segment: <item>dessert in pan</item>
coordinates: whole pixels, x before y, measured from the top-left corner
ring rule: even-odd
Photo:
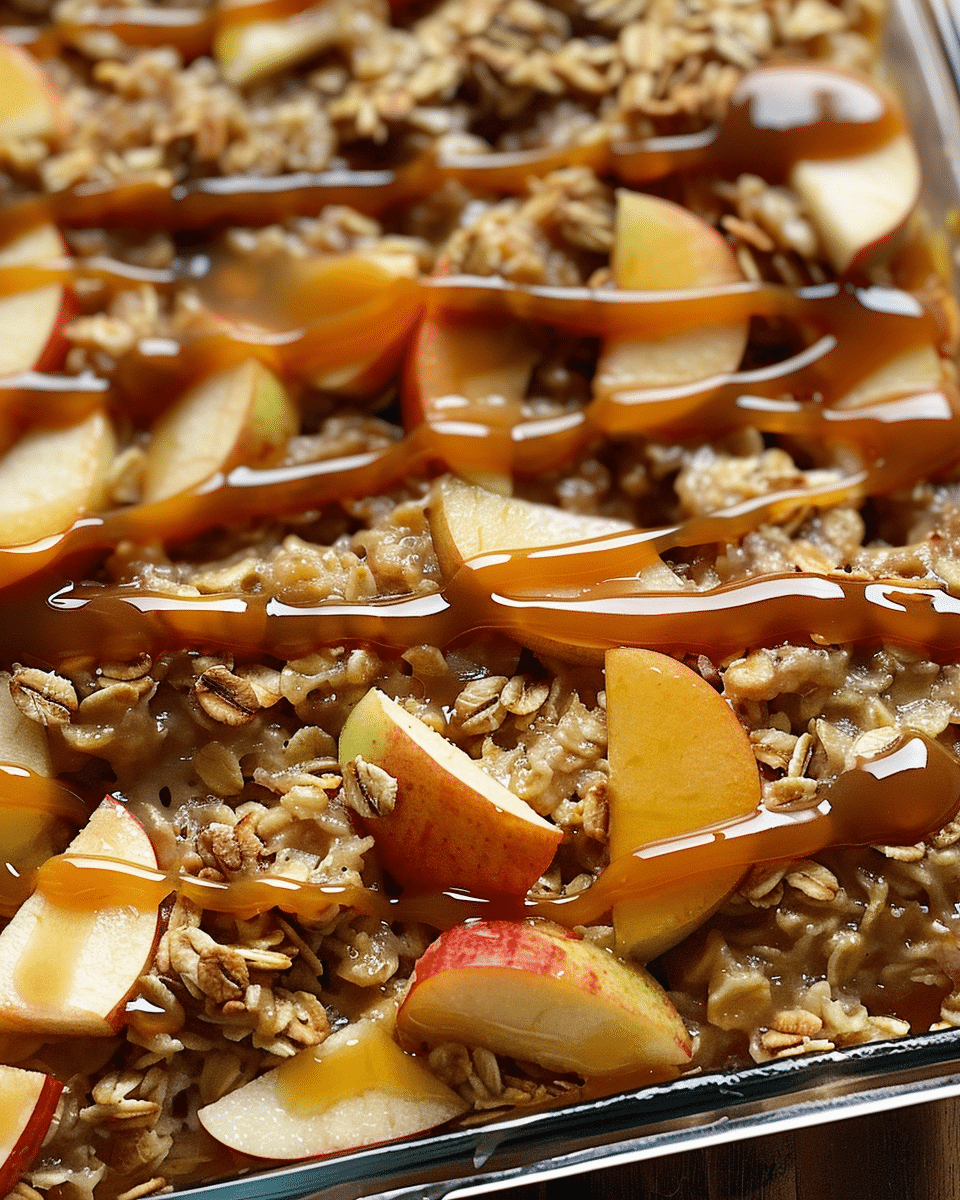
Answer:
[[[3,11],[0,51],[0,543],[3,913],[0,935],[0,1181],[19,1196],[140,1198],[272,1161],[311,1157],[710,1071],[948,1027],[960,1020],[956,931],[960,605],[956,312],[940,243],[922,217],[918,153],[879,54],[883,15],[876,3],[787,0],[473,0],[115,5],[19,0]]]

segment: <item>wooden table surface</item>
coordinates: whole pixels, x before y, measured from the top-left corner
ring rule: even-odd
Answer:
[[[775,1134],[702,1150],[695,1150],[634,1164],[490,1193],[501,1200],[764,1200],[960,1200],[960,1100],[946,1100],[909,1107],[878,1115],[862,1116],[794,1132]]]

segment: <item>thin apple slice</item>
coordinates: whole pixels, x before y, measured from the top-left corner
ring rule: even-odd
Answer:
[[[198,1116],[203,1127],[221,1143],[244,1154],[274,1159],[292,1160],[333,1154],[403,1138],[435,1128],[461,1115],[469,1107],[457,1094],[438,1080],[423,1062],[403,1052],[380,1022],[362,1021],[334,1033],[318,1047],[308,1049],[219,1100],[200,1109]]]
[[[808,159],[795,163],[788,181],[802,199],[819,235],[828,260],[839,274],[868,260],[889,245],[901,231],[917,204],[921,186],[921,168],[918,154],[910,134],[902,133],[876,149],[857,156],[837,159]]]
[[[63,330],[79,311],[74,289],[60,283],[51,284],[0,297],[0,377],[20,374],[30,370],[50,370],[60,365],[69,347]],[[0,268],[24,266],[58,261],[67,254],[67,247],[55,226],[48,223],[36,227],[0,248]]]
[[[481,895],[524,895],[549,866],[562,837],[562,832],[483,770],[468,755],[380,691],[372,688],[352,711],[341,733],[339,752],[345,779],[385,868],[405,887],[440,890],[457,886]]]
[[[291,321],[304,325],[330,317],[332,296],[336,298],[336,309],[341,312],[368,304],[373,296],[396,280],[417,280],[420,268],[416,256],[409,252],[384,253],[373,250],[338,256],[325,255],[295,261],[291,264],[282,304]],[[379,329],[372,339],[376,348],[357,362],[334,368],[315,368],[307,358],[298,363],[298,372],[312,387],[347,396],[371,396],[398,375],[409,345],[412,324],[418,310],[413,308],[410,320],[403,318],[398,308],[390,328]]]
[[[20,138],[48,138],[58,133],[63,126],[63,111],[61,99],[49,76],[40,63],[22,48],[0,38],[0,77],[4,81],[0,92],[0,143]]]
[[[73,426],[34,429],[22,436],[0,460],[0,545],[7,546],[30,543],[66,530],[78,517],[105,505],[109,474],[116,450],[116,440],[111,422],[103,412],[96,411]]]
[[[688,1062],[692,1053],[690,1036],[665,992],[645,970],[625,963],[599,947],[549,923],[490,921],[457,926],[441,935],[420,957],[396,1019],[400,1044],[415,1050],[450,1041],[484,1048],[557,1071],[575,1073],[586,1077],[615,1075],[645,1068],[671,1075]]]
[[[688,209],[657,196],[620,189],[617,194],[615,239],[611,265],[618,288],[645,291],[672,291],[725,285],[742,281],[743,277],[731,247],[717,230]],[[737,370],[748,340],[748,322],[744,320],[711,325],[658,338],[608,337],[598,359],[593,391],[599,407],[605,398],[625,393],[683,385]],[[650,402],[647,423],[655,424],[683,415],[693,401]],[[637,422],[645,422],[638,407]]]
[[[501,495],[445,475],[435,484],[428,508],[428,518],[432,538],[444,578],[449,581],[470,560],[483,555],[566,545],[625,532],[634,527],[619,519],[570,513],[553,506]],[[513,636],[522,644],[539,654],[556,655],[569,661],[579,653],[570,646],[530,632],[520,621]],[[637,573],[646,589],[669,591],[683,586],[668,565],[657,559]],[[597,661],[597,655],[585,651],[581,658],[588,663]]]
[[[289,69],[335,43],[340,38],[340,9],[327,3],[318,3],[287,17],[225,25],[214,38],[214,56],[225,79],[236,86],[244,87],[279,71]],[[228,4],[222,7],[227,12],[232,5]]]
[[[609,774],[609,843],[611,860],[628,854],[641,845],[754,813],[762,801],[758,768],[747,734],[725,700],[695,671],[666,655],[642,649],[621,648],[608,651],[605,660]],[[730,868],[704,878],[682,880],[658,893],[614,906],[613,916],[619,952],[645,962],[678,942],[706,919],[736,885],[743,871]]]
[[[10,1194],[22,1173],[30,1166],[46,1135],[56,1110],[59,1098],[64,1086],[62,1082],[47,1074],[8,1065],[0,1065],[0,1196]]]
[[[142,909],[125,897],[123,903],[111,904],[108,894],[95,910],[47,896],[38,889],[22,904],[0,935],[0,1031],[66,1035],[110,1036],[120,1026],[125,1002],[150,959],[158,932],[159,914],[156,905]],[[113,859],[125,864],[155,869],[158,863],[152,842],[140,822],[118,801],[109,797],[102,802],[68,847],[67,853]]]
[[[440,477],[434,487],[428,509],[431,534],[444,577],[450,578],[469,559],[482,554],[566,544],[625,531],[631,528],[630,523],[619,519],[578,514],[549,505],[502,495],[449,475]]]
[[[899,355],[868,375],[834,404],[836,409],[855,409],[877,404],[889,399],[921,393],[939,391],[944,387],[944,364],[934,345],[926,344],[914,348]]]
[[[300,426],[296,405],[279,379],[256,359],[248,359],[206,378],[192,388],[158,419],[152,430],[143,482],[143,500],[148,503],[161,501],[195,487],[219,471],[228,471],[238,465],[265,465],[276,458]]]

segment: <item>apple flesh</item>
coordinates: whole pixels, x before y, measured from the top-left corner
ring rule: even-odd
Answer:
[[[674,1075],[692,1056],[690,1036],[665,992],[645,970],[624,962],[594,944],[546,922],[488,921],[462,925],[445,932],[419,959],[396,1020],[400,1043],[413,1051],[448,1041],[478,1046],[553,1070],[587,1077],[615,1075],[643,1069]]]
[[[380,1022],[362,1021],[334,1033],[318,1047],[304,1050],[279,1066],[198,1111],[199,1122],[217,1141],[241,1153],[270,1159],[291,1160],[327,1155],[396,1140],[430,1130],[463,1114],[468,1106],[457,1094],[440,1082],[423,1062],[403,1052]]]
[[[369,805],[363,822],[375,840],[380,861],[403,887],[432,890],[460,887],[480,895],[523,896],[550,865],[563,832],[480,768],[467,754],[374,687],[351,712],[341,734],[339,751],[342,767]],[[385,805],[376,776],[371,783],[365,767],[379,768],[395,781],[395,793]]]
[[[156,905],[143,908],[128,901],[111,905],[108,893],[94,910],[47,896],[39,889],[24,901],[0,935],[0,1031],[39,1034],[109,1036],[121,1025],[124,1004],[150,959],[158,932],[159,914]],[[101,857],[156,870],[157,860],[152,842],[140,822],[119,802],[109,797],[100,804],[66,850],[69,855]]]
[[[615,236],[611,265],[617,288],[639,291],[673,291],[726,285],[742,281],[742,274],[730,245],[710,224],[676,203],[655,196],[621,189],[617,193]],[[738,369],[749,337],[747,320],[720,323],[657,338],[608,337],[599,356],[594,382],[594,394],[600,401],[621,393],[683,385]],[[650,403],[651,423],[660,423],[664,416],[660,404]],[[674,401],[669,416],[683,415]]]
[[[427,512],[431,535],[444,579],[448,581],[470,560],[481,555],[565,545],[623,533],[635,527],[620,519],[571,513],[548,505],[502,495],[445,475],[434,486]],[[580,652],[540,634],[532,634],[520,621],[512,637],[538,654],[556,655],[568,661],[578,658],[590,663],[599,662],[602,657],[589,651]],[[682,585],[668,566],[657,559],[638,573],[638,577],[648,590],[675,590]]]
[[[608,650],[605,661],[609,775],[609,846],[612,861],[644,844],[687,833],[718,822],[751,815],[762,802],[758,767],[747,734],[726,701],[696,672],[669,656],[635,647]],[[619,952],[645,962],[678,942],[700,924],[734,888],[743,873],[738,867],[695,879],[682,880],[651,895],[614,905],[613,918]]]
[[[153,425],[143,480],[143,501],[149,503],[162,501],[199,485],[219,471],[226,472],[239,465],[265,465],[276,458],[299,428],[298,409],[280,380],[257,360],[249,359],[205,378],[181,397]]]
[[[56,1110],[64,1084],[48,1074],[0,1064],[0,1194],[5,1196],[11,1193],[22,1173],[30,1166],[46,1135]]]
[[[0,459],[0,546],[10,546],[30,543],[66,530],[79,517],[104,506],[108,487],[109,474],[116,450],[116,440],[112,425],[105,413],[96,411],[72,426],[34,429],[24,434]]]
[[[32,370],[50,370],[60,366],[69,346],[63,330],[79,311],[74,289],[59,283],[49,284],[0,297],[0,377],[17,375]],[[30,266],[62,259],[68,251],[56,227],[48,223],[37,227],[0,248],[0,268]]]
[[[0,90],[0,143],[20,138],[50,138],[59,132],[63,123],[63,113],[60,98],[51,80],[41,64],[22,48],[0,38],[0,76],[3,80],[3,86]]]
[[[802,199],[818,233],[827,258],[837,272],[841,273],[872,258],[895,239],[918,203],[921,185],[921,167],[916,148],[909,134],[903,133],[873,151],[847,158],[800,160],[792,169],[788,182]]]
[[[0,771],[0,787],[5,793],[5,803],[0,809],[0,861],[12,864],[22,873],[37,867],[49,857],[60,852],[69,840],[69,833],[86,819],[79,800],[75,806],[55,801],[40,808],[17,803],[15,775],[9,792],[5,786],[5,771]],[[44,727],[25,716],[17,706],[10,692],[10,673],[0,671],[0,763],[51,780],[54,772]],[[57,783],[51,783],[52,790],[58,788]]]
[[[337,40],[339,32],[338,8],[329,4],[319,3],[282,19],[257,20],[223,27],[214,38],[213,53],[225,79],[236,86],[244,87],[279,71],[289,69],[314,56]],[[222,12],[236,5],[228,3],[220,7]]]

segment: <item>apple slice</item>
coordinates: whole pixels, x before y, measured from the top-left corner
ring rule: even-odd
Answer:
[[[384,867],[405,887],[439,890],[457,886],[481,895],[524,895],[550,865],[563,832],[480,768],[468,755],[374,687],[352,711],[342,731],[339,749],[346,785],[355,789],[366,827],[374,838]]]
[[[754,813],[761,803],[759,771],[747,734],[726,701],[699,674],[669,656],[643,649],[621,648],[608,651],[605,659],[609,776],[609,843],[611,860],[628,854],[641,845]],[[656,894],[614,906],[613,916],[619,952],[645,962],[681,940],[707,917],[734,888],[743,872],[729,869],[703,878],[683,880]]]
[[[282,18],[223,24],[214,39],[213,53],[225,79],[236,86],[242,87],[282,70],[288,69],[311,57],[340,39],[342,10],[337,6],[326,3],[319,3]],[[221,13],[229,13],[231,8],[240,7],[227,1],[220,8]]]
[[[46,1135],[56,1110],[64,1084],[51,1075],[7,1065],[0,1065],[0,1196],[11,1193],[22,1173],[30,1166]]]
[[[143,499],[145,503],[159,502],[195,487],[219,471],[226,472],[239,465],[265,465],[276,458],[299,428],[298,409],[278,377],[252,357],[206,378],[182,396],[174,405],[160,416],[152,428],[144,474]]]
[[[944,365],[935,347],[929,343],[911,349],[895,357],[868,375],[832,405],[838,409],[858,409],[898,397],[927,392],[940,391],[944,385]]]
[[[458,1095],[438,1080],[423,1062],[403,1052],[380,1022],[362,1021],[335,1032],[318,1047],[305,1050],[260,1077],[198,1111],[199,1122],[219,1142],[244,1154],[287,1161],[327,1155],[396,1140],[430,1130],[463,1114],[469,1106]]]
[[[648,194],[619,189],[617,195],[615,238],[611,264],[617,288],[645,291],[670,291],[726,285],[743,280],[734,252],[720,233],[697,215],[674,202]],[[608,337],[598,358],[593,391],[598,400],[626,392],[683,385],[738,369],[749,336],[747,320],[718,324],[656,338]],[[669,410],[654,401],[649,405],[651,425],[685,414],[684,401],[669,401]],[[687,408],[699,401],[685,401]]]
[[[918,203],[921,185],[921,168],[918,153],[910,135],[903,132],[875,150],[847,158],[802,160],[795,164],[789,176],[790,185],[800,195],[817,230],[828,260],[839,274],[879,253],[897,236]]]
[[[28,52],[0,37],[0,76],[3,80],[3,86],[0,90],[0,143],[19,138],[48,138],[57,134],[63,126],[63,110],[59,95],[46,71]]]
[[[72,426],[34,429],[22,436],[0,459],[0,545],[7,546],[30,543],[66,530],[79,516],[104,506],[110,469],[116,449],[116,441],[111,421],[103,412],[96,411]]]
[[[304,325],[331,316],[331,299],[337,312],[346,313],[352,308],[362,308],[397,280],[416,280],[420,271],[417,257],[410,252],[385,253],[372,250],[355,252],[349,255],[322,255],[292,261],[282,300],[282,309],[293,323]],[[412,328],[420,308],[411,306],[409,319],[397,305],[389,328],[378,328],[371,338],[376,348],[370,353],[358,357],[360,361],[339,367],[315,367],[308,358],[298,364],[298,372],[312,387],[342,395],[368,397],[386,386],[398,373],[407,353]]]
[[[51,284],[0,297],[0,377],[16,375],[31,370],[50,370],[60,366],[69,346],[63,330],[79,311],[74,289],[60,283]],[[59,260],[69,252],[55,225],[47,223],[39,226],[0,248],[0,268],[26,266]]]
[[[159,914],[156,904],[142,908],[125,897],[123,903],[111,904],[108,893],[96,909],[71,904],[62,898],[52,899],[38,889],[22,904],[0,935],[0,1031],[64,1035],[110,1036],[120,1027],[125,1001],[150,959],[158,932]],[[157,860],[152,842],[140,822],[118,801],[109,797],[101,803],[67,849],[68,854],[103,857],[156,870]]]
[[[567,544],[596,537],[623,532],[631,528],[629,522],[618,519],[577,514],[549,505],[502,495],[448,475],[440,478],[434,486],[428,510],[431,534],[443,576],[448,579],[469,559],[481,554]]]
[[[547,922],[487,921],[457,926],[441,935],[419,959],[396,1020],[401,1044],[414,1050],[448,1041],[481,1047],[554,1070],[592,1077],[649,1069],[672,1076],[693,1055],[689,1033],[664,991],[644,969],[627,964],[590,942]]]
[[[501,495],[447,476],[435,483],[427,510],[431,535],[444,579],[450,581],[465,563],[479,555],[566,545],[625,532],[635,527],[619,519],[570,513],[553,506]],[[599,657],[588,650],[581,654],[570,646],[530,632],[520,621],[512,637],[538,654],[557,655],[569,661],[579,657],[585,662],[596,663]],[[673,571],[658,559],[638,571],[638,577],[648,590],[675,590],[682,586]]]

